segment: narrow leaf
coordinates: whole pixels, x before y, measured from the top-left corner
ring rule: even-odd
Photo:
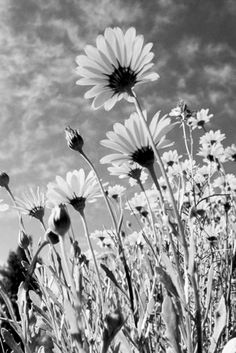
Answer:
[[[211,341],[209,352],[210,353],[214,353],[217,347],[217,344],[221,335],[222,332],[226,324],[226,308],[224,296],[222,294],[218,307],[216,311],[215,320],[215,324],[214,331],[212,336]]]

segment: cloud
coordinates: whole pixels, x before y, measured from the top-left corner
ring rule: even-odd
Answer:
[[[199,39],[195,37],[187,37],[183,39],[177,44],[176,49],[177,54],[180,58],[185,60],[187,62],[196,58],[196,55],[198,55],[200,50],[200,46],[201,44]]]
[[[231,64],[225,64],[223,65],[213,66],[208,65],[204,67],[204,74],[209,84],[216,84],[220,86],[224,85],[228,85],[233,83],[235,75],[235,70],[232,66]]]

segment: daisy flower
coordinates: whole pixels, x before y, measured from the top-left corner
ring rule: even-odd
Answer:
[[[40,191],[41,190],[38,186],[35,192],[32,188],[31,188],[23,193],[21,198],[15,197],[16,204],[15,208],[19,210],[21,213],[32,217],[37,219],[42,222],[43,220],[44,215],[45,211],[45,202],[46,204],[45,196],[44,192]]]
[[[175,108],[173,108],[169,114],[169,116],[177,118],[182,119],[184,120],[185,118],[187,119],[191,117],[192,116],[192,112],[189,109],[186,103],[182,100],[180,100],[178,104]]]
[[[137,162],[140,166],[148,168],[154,163],[154,151],[150,145],[148,136],[145,132],[144,124],[139,118],[137,113],[131,114],[129,119],[125,120],[124,124],[119,123],[115,123],[113,127],[113,131],[108,132],[106,135],[108,139],[100,141],[102,145],[119,153],[109,154],[101,159],[102,164],[108,163],[119,164],[126,162]],[[158,149],[166,147],[170,145],[169,142],[165,138],[167,133],[173,128],[174,124],[171,124],[171,120],[166,115],[159,119],[160,112],[157,112],[151,121],[149,128],[155,144]],[[144,113],[146,119],[147,119],[145,111]]]
[[[236,145],[234,144],[232,144],[232,145],[226,148],[225,151],[226,156],[227,160],[231,160],[236,162]]]
[[[195,116],[191,117],[188,119],[188,123],[192,128],[193,129],[199,128],[199,129],[204,127],[205,124],[208,123],[213,116],[213,114],[208,115],[209,109],[201,109],[201,110],[197,112]]]
[[[221,134],[220,130],[215,131],[211,130],[210,131],[206,133],[202,136],[200,138],[200,144],[202,145],[211,146],[216,144],[220,144],[225,138],[225,134]]]
[[[113,231],[108,229],[103,229],[105,230],[96,230],[92,233],[91,233],[90,237],[93,239],[98,240],[98,245],[102,248],[113,248],[114,246],[114,233]]]
[[[118,165],[114,164],[110,167],[108,167],[108,169],[111,175],[115,175],[122,179],[127,177],[131,178],[129,180],[130,185],[132,186],[136,185],[139,180],[143,184],[144,184],[148,177],[147,173],[145,173],[142,167],[141,167],[136,163],[123,163],[122,165]]]
[[[213,184],[217,189],[217,187],[222,189],[223,193],[225,191],[232,191],[236,192],[236,176],[233,174],[226,174],[225,176],[221,176],[215,179]]]
[[[59,176],[56,177],[56,181],[48,184],[47,197],[47,206],[51,207],[62,204],[69,204],[73,206],[75,210],[79,211],[83,211],[86,202],[95,202],[96,198],[100,196],[100,191],[98,183],[93,171],[90,171],[86,177],[83,169],[68,172],[65,179]]]
[[[123,98],[128,98],[133,87],[138,84],[159,79],[159,74],[150,71],[153,65],[152,60],[154,55],[151,51],[152,43],[144,44],[144,39],[142,35],[136,35],[136,29],[131,27],[124,33],[119,27],[115,28],[106,28],[104,35],[98,35],[96,42],[96,47],[89,45],[85,46],[85,55],[79,55],[76,59],[78,66],[76,70],[78,75],[82,77],[76,82],[78,85],[93,86],[90,90],[85,93],[85,99],[93,98],[92,108],[97,109],[104,105],[105,110],[110,110],[117,102]]]
[[[211,145],[203,145],[200,150],[197,154],[203,157],[204,157],[205,161],[215,162],[217,163],[221,162],[221,163],[225,162],[226,156],[225,157],[225,152],[223,146],[220,144],[215,143]]]
[[[126,188],[120,185],[117,185],[113,186],[109,186],[107,192],[107,194],[109,198],[114,198],[112,199],[116,200],[122,196],[126,190]]]
[[[164,164],[167,168],[179,163],[179,159],[183,156],[179,156],[176,150],[169,150],[168,152],[164,152],[161,158]]]

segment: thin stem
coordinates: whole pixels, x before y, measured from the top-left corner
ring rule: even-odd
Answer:
[[[171,187],[163,164],[158,151],[154,142],[146,120],[144,116],[140,105],[134,92],[133,93],[134,103],[137,111],[146,129],[147,134],[149,139],[149,142],[153,150],[155,156],[160,167],[161,171],[166,183],[168,191],[169,192],[174,211],[175,216],[178,224],[184,251],[185,263],[186,268],[188,268],[188,254],[187,243],[185,237],[184,230],[178,211],[177,207]]]
[[[51,243],[47,240],[45,240],[45,241],[41,243],[41,244],[37,250],[30,265],[27,276],[26,281],[27,282],[29,281],[31,276],[32,276],[33,273],[38,259],[38,256],[41,251],[46,245],[50,244]]]
[[[103,294],[102,283],[98,267],[96,259],[92,245],[90,238],[90,237],[86,220],[83,209],[78,213],[80,213],[83,224],[84,229],[85,233],[88,243],[92,256],[96,272],[98,280],[100,291],[101,300],[102,310],[102,315],[104,319],[104,307]]]
[[[102,193],[108,210],[112,220],[113,225],[115,229],[116,231],[117,229],[117,224],[114,213],[112,209],[106,194],[100,179],[98,174],[93,164],[87,156],[88,155],[85,155],[83,151],[80,153],[85,160],[93,171],[94,171],[95,174],[100,187]]]
[[[69,280],[69,282],[71,289],[73,297],[76,307],[80,307],[79,306],[78,298],[74,281],[70,270],[68,260],[66,256],[65,245],[64,237],[60,236],[59,238],[60,240],[60,244],[61,250],[62,260],[64,264],[65,269],[67,276],[67,280]]]

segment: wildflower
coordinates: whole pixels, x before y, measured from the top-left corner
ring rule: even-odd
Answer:
[[[184,120],[190,118],[192,115],[193,114],[188,107],[186,103],[182,100],[180,100],[176,107],[172,109],[170,113],[169,112],[169,116],[177,118]]]
[[[3,172],[1,172],[0,175],[0,186],[2,187],[6,187],[7,189],[10,179],[7,173]]]
[[[83,144],[84,146],[84,141],[82,137],[79,133],[79,130],[77,129],[73,129],[68,126],[65,130],[65,136],[67,141],[68,147],[72,149],[73,150],[77,151],[81,153],[82,152]]]
[[[71,204],[75,210],[79,211],[83,211],[86,201],[91,202],[96,201],[96,197],[100,196],[99,186],[93,171],[91,171],[85,178],[85,173],[83,169],[78,170],[74,170],[73,172],[68,172],[66,176],[66,180],[59,176],[56,177],[56,182],[48,183],[47,197],[48,201],[47,202],[48,206],[63,204]]]
[[[92,233],[91,233],[90,237],[99,241],[98,245],[103,248],[112,248],[114,245],[114,240],[115,238],[112,230],[108,230],[104,229],[106,230],[97,230]]]
[[[179,156],[176,150],[172,151],[172,150],[167,151],[169,152],[164,152],[162,156],[162,160],[164,164],[167,168],[170,167],[171,167],[175,164],[178,164],[179,160],[182,156]]]
[[[138,213],[144,216],[146,216],[148,212],[147,211],[148,206],[147,203],[147,198],[148,198],[150,205],[151,209],[155,212],[156,211],[158,207],[157,202],[157,197],[158,197],[157,193],[155,189],[148,189],[150,190],[146,190],[146,196],[145,196],[144,192],[139,193],[135,193],[133,197],[126,203],[126,209],[129,209],[133,214],[137,214]]]
[[[50,216],[48,221],[49,227],[50,230],[60,236],[64,236],[68,231],[70,227],[70,218],[67,211],[65,207],[66,206],[61,204],[57,206],[56,206],[53,208]]]
[[[220,161],[221,163],[225,162],[226,156],[225,157],[225,152],[223,147],[221,144],[217,143],[218,144],[207,145],[203,145],[198,153],[198,155],[203,156],[206,161],[214,162],[218,164]]]
[[[118,178],[123,178],[130,177],[129,182],[131,186],[133,186],[137,184],[137,182],[142,182],[140,183],[144,184],[148,177],[147,173],[144,172],[143,168],[142,168],[136,163],[123,163],[122,165],[118,165],[114,164],[110,167],[108,167],[108,169],[111,175],[116,175],[120,177]]]
[[[227,174],[223,176],[221,176],[219,177],[214,180],[213,185],[213,186],[217,188],[217,187],[221,188],[223,192],[228,191],[232,191],[236,192],[236,176],[233,174]]]
[[[225,150],[226,158],[227,160],[231,160],[236,162],[236,145],[234,144],[232,144],[232,145],[226,148]]]
[[[15,198],[16,204],[16,208],[23,214],[28,215],[32,217],[37,219],[42,222],[44,216],[45,210],[45,195],[42,191],[41,192],[39,187],[38,186],[35,193],[31,187],[27,192],[23,194],[21,199],[17,197]]]
[[[225,139],[225,134],[221,134],[220,130],[215,131],[211,130],[210,131],[206,133],[202,136],[200,138],[200,144],[204,146],[210,146],[214,145],[219,144]]]
[[[193,116],[188,119],[188,124],[193,128],[191,129],[200,128],[204,128],[205,124],[208,123],[213,116],[213,114],[208,115],[209,109],[202,109],[196,113],[195,116]]]
[[[149,143],[149,140],[142,123],[137,113],[132,113],[129,119],[125,120],[124,124],[118,123],[114,124],[113,131],[106,134],[108,139],[101,141],[101,144],[106,147],[117,151],[118,153],[105,156],[101,159],[101,163],[106,163],[121,164],[125,162],[136,162],[141,166],[147,168],[154,163],[154,152]],[[170,118],[164,116],[159,120],[160,112],[157,112],[154,116],[149,126],[154,142],[159,149],[169,146],[167,139],[166,141],[165,136],[173,127]],[[146,113],[144,112],[146,118]]]
[[[135,85],[159,79],[159,75],[154,72],[150,72],[150,69],[153,65],[152,61],[154,54],[150,51],[153,43],[149,43],[144,46],[144,39],[142,35],[136,35],[136,31],[132,26],[124,33],[119,27],[114,28],[106,28],[104,35],[98,35],[96,43],[96,48],[88,44],[85,48],[86,55],[81,55],[76,58],[78,66],[76,72],[83,77],[76,82],[78,85],[93,86],[90,90],[85,93],[85,99],[93,98],[92,108],[97,109],[104,105],[105,110],[110,110],[117,102],[123,98],[128,99],[132,89]]]
[[[126,188],[120,185],[116,185],[114,186],[109,186],[107,192],[108,197],[115,199],[113,200],[118,200],[118,198],[120,198],[122,194],[126,191]]]

